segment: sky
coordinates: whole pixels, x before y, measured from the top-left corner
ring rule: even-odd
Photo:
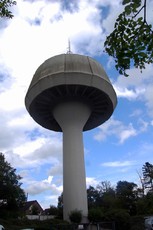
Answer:
[[[92,130],[84,132],[84,151],[87,187],[92,186],[96,187],[101,181],[110,181],[112,186],[115,186],[118,181],[123,181],[134,182],[140,185],[139,176],[142,171],[142,167],[146,162],[153,163],[153,65],[147,65],[145,70],[141,73],[138,69],[133,68],[128,71],[129,78],[122,76],[116,71],[114,60],[104,52],[104,42],[108,34],[113,31],[115,21],[119,13],[121,13],[123,8],[120,0],[34,0],[17,0],[17,5],[11,9],[14,15],[14,19],[0,19],[0,129],[0,151],[4,154],[6,159],[22,178],[22,187],[28,196],[28,200],[37,200],[44,209],[52,205],[57,205],[58,199],[62,192],[63,188],[62,161],[62,133],[50,131],[40,126],[31,118],[26,109],[24,101],[27,90],[34,74],[39,65],[49,58],[62,53],[67,53],[68,49],[68,41],[70,40],[72,53],[86,55],[91,57],[98,61],[103,66],[111,81],[117,94],[118,102],[116,109],[110,119],[102,125]],[[153,1],[148,0],[147,19],[149,23],[152,23],[152,17]]]

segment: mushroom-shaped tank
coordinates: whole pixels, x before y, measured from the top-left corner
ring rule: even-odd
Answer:
[[[117,103],[117,99],[116,94],[104,70],[100,64],[90,57],[76,54],[61,54],[48,59],[37,69],[35,73],[25,98],[26,107],[33,119],[42,126],[48,129],[56,131],[62,131],[61,128],[55,119],[53,113],[54,107],[59,103],[69,101],[77,101],[82,102],[89,105],[91,109],[91,114],[89,118],[83,128],[83,131],[89,130],[98,126],[105,122],[112,114]]]

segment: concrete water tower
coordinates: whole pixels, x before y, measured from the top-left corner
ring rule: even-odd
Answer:
[[[81,210],[84,218],[86,218],[88,214],[85,172],[84,157],[83,134],[81,132],[92,129],[100,125],[110,118],[116,106],[117,102],[116,94],[104,70],[100,64],[90,57],[81,55],[68,53],[55,56],[45,61],[36,71],[29,87],[25,100],[25,104],[28,111],[34,120],[43,127],[54,131],[63,132],[63,192],[64,214],[64,219],[69,221],[69,213],[76,209]]]

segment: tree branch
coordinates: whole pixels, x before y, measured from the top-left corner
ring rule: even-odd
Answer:
[[[144,7],[144,4],[140,9],[132,18],[133,19],[139,14]]]
[[[144,22],[146,22],[146,0],[144,0]]]

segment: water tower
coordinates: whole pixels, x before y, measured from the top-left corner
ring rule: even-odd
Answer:
[[[55,56],[45,61],[36,71],[29,87],[25,100],[25,104],[28,111],[34,120],[43,127],[58,132],[63,132],[63,192],[64,214],[64,219],[69,221],[69,213],[76,209],[81,210],[84,218],[86,218],[88,214],[85,172],[84,157],[83,132],[94,128],[100,125],[110,118],[116,106],[117,102],[116,94],[104,70],[100,64],[90,57],[76,54],[67,53]]]

